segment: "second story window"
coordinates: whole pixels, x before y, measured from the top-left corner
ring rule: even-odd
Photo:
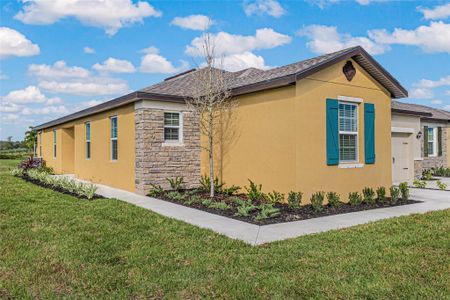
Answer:
[[[113,160],[113,161],[118,159],[118,127],[117,116],[114,116],[110,118],[110,127],[111,133],[110,131],[111,150],[111,160]]]
[[[85,125],[85,129],[86,147],[86,159],[90,159],[91,155],[91,142],[90,133],[91,129],[90,122],[86,122]]]
[[[164,115],[164,142],[167,143],[178,143],[182,142],[182,117],[181,113],[177,112],[165,112]]]
[[[53,157],[56,158],[57,152],[57,140],[56,129],[54,129],[53,132]]]

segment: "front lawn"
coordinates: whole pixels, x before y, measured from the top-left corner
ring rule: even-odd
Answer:
[[[450,210],[386,220],[367,225],[254,247],[184,223],[163,217],[144,209],[112,199],[82,200],[28,183],[8,174],[8,168],[15,166],[18,162],[2,160],[0,164],[0,298],[145,298],[300,298],[409,298],[442,299],[450,297],[450,235]]]

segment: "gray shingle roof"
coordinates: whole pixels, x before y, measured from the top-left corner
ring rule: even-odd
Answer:
[[[396,111],[398,112],[405,111],[421,113],[425,113],[424,117],[428,119],[432,119],[446,121],[450,121],[450,112],[422,105],[402,102],[396,101],[392,101],[392,105],[391,107],[394,112]]]
[[[407,92],[393,76],[391,75],[379,64],[360,46],[356,46],[339,51],[323,55],[291,64],[266,70],[261,70],[254,68],[250,68],[235,72],[231,72],[215,69],[216,72],[224,72],[229,82],[232,95],[237,95],[294,84],[299,80],[334,64],[339,61],[352,58],[391,93],[392,98],[400,98],[407,97]],[[92,114],[144,99],[166,101],[173,101],[182,102],[194,93],[197,80],[196,72],[201,72],[205,69],[200,69],[196,70],[190,70],[180,74],[168,78],[162,82],[153,85],[132,93],[103,103],[85,110],[36,126],[35,129],[41,129],[46,128],[70,121]]]

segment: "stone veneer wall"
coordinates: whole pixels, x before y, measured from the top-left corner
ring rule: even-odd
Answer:
[[[191,188],[197,186],[200,178],[200,132],[198,120],[192,112],[183,111],[183,145],[179,146],[164,146],[164,128],[163,126],[164,110],[151,108],[140,108],[135,111],[136,148],[135,171],[135,183],[136,193],[145,194],[151,189],[151,184],[155,184],[160,185],[164,188],[169,188],[166,178],[172,178],[178,176],[183,176],[187,188]]]
[[[447,132],[450,129],[445,127],[447,125],[443,124],[439,125],[442,129],[442,155],[433,157],[424,157],[424,143],[423,138],[424,140],[423,134],[420,141],[421,145],[421,151],[423,158],[419,165],[417,163],[418,169],[415,164],[415,174],[419,174],[422,175],[422,170],[427,170],[434,167],[439,167],[447,165],[447,154],[448,152],[446,140]],[[422,124],[421,129],[423,132],[423,127],[428,125],[426,124]]]

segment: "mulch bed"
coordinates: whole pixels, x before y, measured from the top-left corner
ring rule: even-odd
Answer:
[[[297,221],[327,216],[376,209],[420,203],[422,201],[410,200],[403,200],[399,199],[396,203],[391,203],[390,198],[386,198],[386,202],[370,204],[364,203],[354,206],[347,203],[342,203],[337,207],[333,207],[326,204],[321,212],[315,212],[310,204],[300,206],[302,207],[294,209],[285,204],[275,204],[274,207],[280,209],[280,215],[272,218],[257,220],[258,211],[251,212],[248,217],[235,216],[237,205],[230,198],[237,197],[249,201],[245,195],[229,196],[221,195],[217,195],[214,200],[220,202],[225,202],[232,208],[224,210],[211,208],[199,203],[188,204],[181,200],[176,201],[165,194],[156,198],[181,205],[224,216],[257,225],[264,225],[288,222]],[[207,193],[198,193],[197,195],[204,199],[210,199],[209,194]],[[262,203],[253,203],[254,205],[258,205]]]
[[[87,197],[73,193],[64,189],[47,184],[31,178],[27,176],[23,176],[19,177],[26,181],[32,183],[41,187],[49,189],[65,194],[72,196],[79,199],[88,200]],[[104,199],[106,198],[100,195],[96,194],[95,194],[92,200],[99,199]]]

